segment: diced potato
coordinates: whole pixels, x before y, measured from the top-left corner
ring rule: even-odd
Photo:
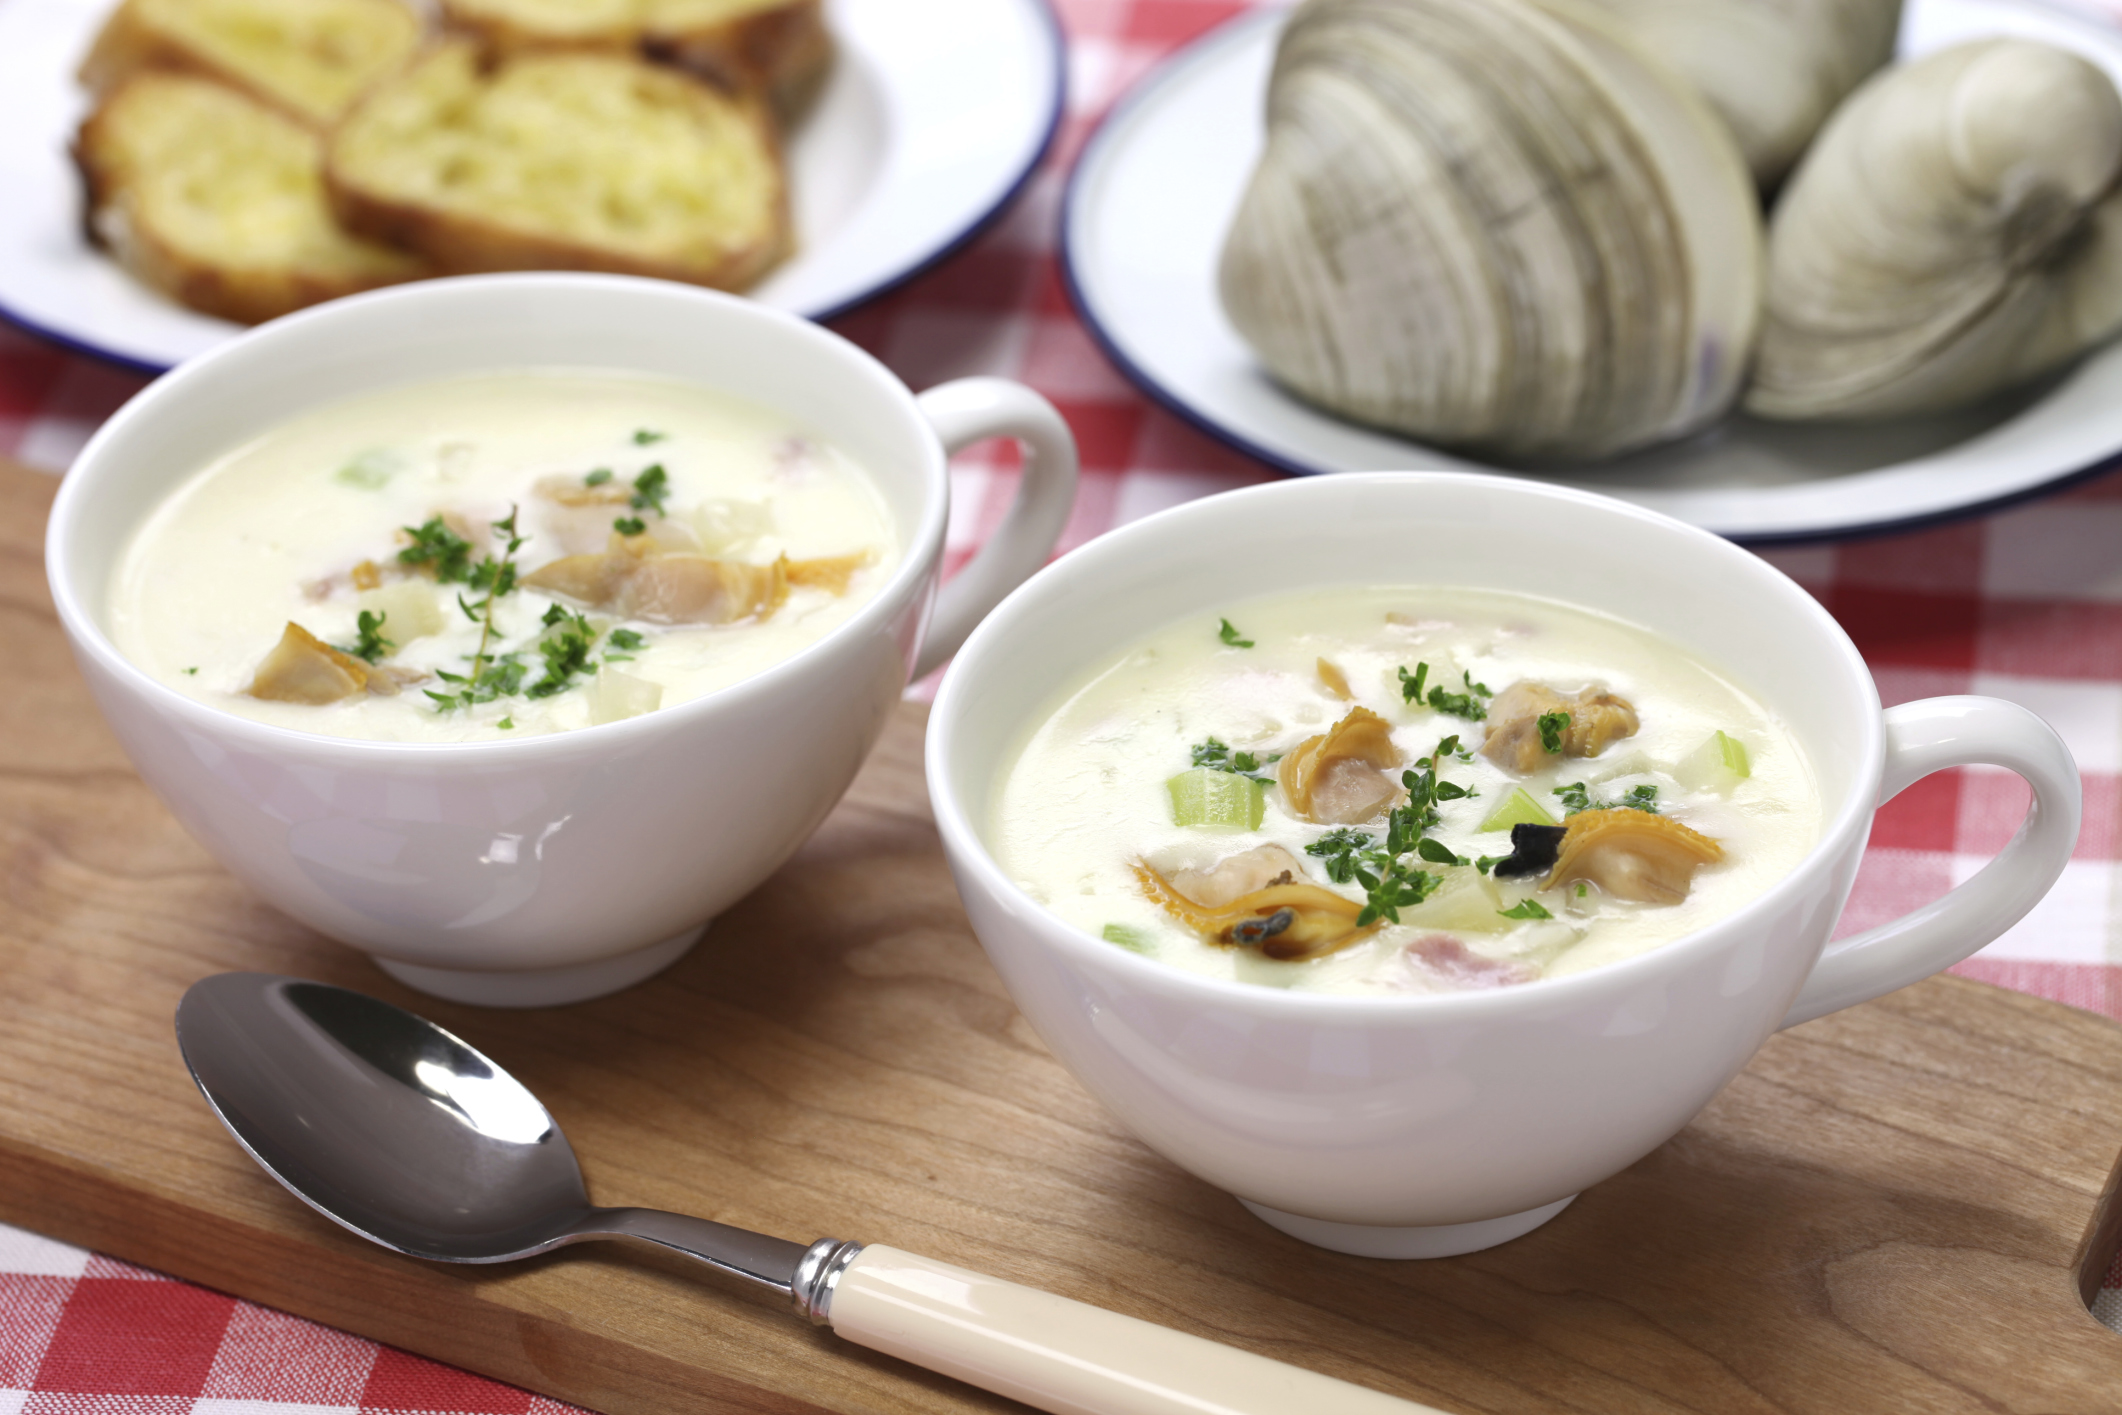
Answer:
[[[772,533],[774,526],[771,508],[766,502],[729,499],[707,499],[695,508],[692,518],[704,552],[710,555],[721,555],[745,548],[753,541]]]
[[[358,596],[358,608],[379,615],[383,619],[382,634],[395,645],[402,646],[414,639],[442,632],[447,622],[433,585],[422,579],[403,579],[363,592]]]
[[[1400,909],[1400,923],[1416,928],[1466,932],[1499,932],[1513,927],[1515,921],[1502,917],[1499,912],[1506,906],[1501,890],[1493,880],[1470,869],[1452,869],[1445,872],[1445,884],[1419,905]]]
[[[619,721],[656,710],[660,705],[663,689],[660,685],[605,665],[586,691],[586,700],[592,724],[599,725]]]

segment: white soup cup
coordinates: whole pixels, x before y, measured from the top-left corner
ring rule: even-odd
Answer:
[[[68,473],[50,519],[46,563],[60,618],[98,705],[142,776],[213,856],[267,901],[318,931],[369,953],[392,976],[439,997],[491,1005],[538,1006],[598,996],[647,977],[682,956],[711,918],[774,871],[819,824],[845,790],[909,681],[947,658],[979,618],[1051,553],[1072,504],[1077,458],[1066,424],[1038,394],[1002,379],[961,379],[916,396],[877,361],[824,328],[734,297],[666,282],[582,274],[516,274],[422,282],[328,304],[260,327],[157,380],[102,427]],[[882,588],[847,621],[792,657],[722,691],[622,722],[517,741],[438,745],[349,740],[285,730],[217,710],[160,685],[117,652],[108,633],[108,587],[133,531],[176,484],[217,457],[307,410],[390,388],[480,372],[538,368],[588,369],[683,379],[766,406],[848,454],[873,480],[895,522],[903,557]],[[997,534],[940,594],[950,451],[993,436],[1018,439],[1027,455],[1017,500]]]
[[[1627,1167],[1679,1131],[1774,1032],[1939,972],[2000,935],[2048,891],[2068,860],[2079,829],[2081,786],[2071,757],[2053,730],[2023,707],[1983,697],[1943,697],[1882,709],[1870,673],[1846,634],[1808,593],[1757,557],[1694,527],[1602,497],[1504,477],[1409,473],[1292,480],[1193,502],[1122,528],[1055,562],[1008,598],[968,639],[945,678],[929,725],[927,770],[941,836],[973,926],[1020,1009],[1075,1076],[1149,1146],[1300,1240],[1378,1258],[1444,1256],[1507,1241],[1554,1217],[1580,1190]],[[1551,597],[1643,625],[1751,690],[1786,724],[1810,759],[1825,809],[1819,841],[1788,876],[1730,916],[1669,944],[1603,968],[1511,988],[1443,995],[1343,996],[1288,991],[1186,973],[1091,936],[1047,913],[994,860],[989,810],[1014,753],[1060,689],[1155,627],[1189,616],[1207,620],[1271,589],[1396,583],[1475,587]],[[2004,766],[2031,782],[2035,803],[2015,839],[1977,874],[1929,907],[1829,946],[1878,805],[1930,772],[1972,762]]]

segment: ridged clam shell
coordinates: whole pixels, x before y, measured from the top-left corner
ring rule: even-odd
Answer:
[[[1777,419],[1864,419],[1948,410],[2052,369],[2122,327],[2122,98],[2104,73],[2076,54],[2032,41],[2002,37],[1961,45],[1882,73],[1851,97],[1818,138],[1777,204],[1770,236],[1767,316],[1748,410]]]
[[[1738,393],[1758,319],[1762,259],[1759,206],[1731,135],[1695,95],[1593,13],[1556,0],[1307,0],[1286,26],[1269,86],[1266,149],[1239,206],[1221,258],[1223,308],[1272,373],[1302,396],[1342,415],[1435,442],[1537,457],[1598,457],[1683,434],[1718,416]]]
[[[1688,80],[1731,129],[1758,184],[1769,188],[1782,180],[1836,106],[1857,84],[1892,59],[1903,0],[1586,0],[1603,11],[1646,52]]]

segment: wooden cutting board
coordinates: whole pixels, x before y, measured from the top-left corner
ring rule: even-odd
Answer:
[[[2113,1170],[2122,1141],[2122,1029],[2094,1016],[1959,979],[1939,979],[1781,1036],[1680,1136],[1522,1241],[1456,1260],[1398,1264],[1322,1253],[1282,1236],[1137,1144],[1054,1061],[1012,1006],[965,925],[925,809],[917,708],[905,708],[845,803],[791,865],[717,922],[691,957],[652,983],[595,1003],[536,1013],[485,1012],[421,997],[252,899],[187,838],[133,774],[94,712],[56,628],[41,574],[41,529],[53,482],[0,465],[0,842],[0,1219],[608,1412],[944,1412],[1016,1408],[693,1282],[677,1263],[602,1243],[503,1268],[454,1269],[393,1257],[316,1218],[256,1169],[210,1116],[180,1063],[170,1017],[189,982],[227,968],[300,974],[362,989],[426,1013],[494,1055],[544,1098],[572,1140],[599,1202],[666,1207],[804,1240],[824,1234],[890,1242],[1462,1412],[2111,1411],[2122,1405],[2122,1342],[2085,1308],[2122,1226]]]

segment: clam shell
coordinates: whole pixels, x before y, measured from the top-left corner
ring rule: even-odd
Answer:
[[[1756,327],[1761,283],[1761,226],[1751,181],[1730,134],[1698,97],[1593,13],[1553,0],[1306,0],[1284,30],[1269,85],[1266,146],[1227,236],[1219,273],[1223,308],[1272,373],[1302,396],[1351,418],[1431,441],[1527,456],[1598,457],[1682,434],[1718,416],[1737,395]]]
[[[1892,59],[1903,0],[1585,0],[1607,14],[1641,48],[1688,80],[1730,128],[1757,182],[1766,189],[1781,182],[1834,109],[1857,84]]]
[[[2000,37],[1944,50],[1876,76],[1838,110],[1789,183],[1776,209],[1770,238],[1767,318],[1747,410],[1783,419],[1864,419],[1946,411],[2052,369],[2122,327],[2122,99],[2104,72],[2070,52],[2024,39]]]

